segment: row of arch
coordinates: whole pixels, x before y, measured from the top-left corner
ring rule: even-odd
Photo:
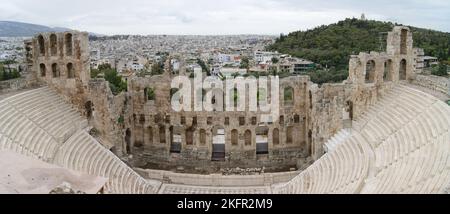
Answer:
[[[67,63],[65,67],[66,71],[67,78],[70,79],[75,78],[75,74],[74,67],[73,63]],[[53,63],[51,66],[51,73],[53,78],[57,78],[60,77],[61,73],[61,70],[57,63]],[[45,64],[43,63],[41,63],[39,67],[40,75],[42,77],[46,77],[47,73],[47,68]]]
[[[247,129],[242,133],[244,137],[243,142],[244,146],[251,146],[255,139],[255,143],[258,144],[269,143],[269,131],[270,129],[266,126],[259,126],[253,132],[249,129]],[[170,143],[182,143],[180,137],[183,131],[185,132],[185,145],[194,145],[194,134],[195,130],[192,128],[183,129],[183,128],[171,126],[169,129],[170,135]],[[157,138],[155,139],[160,141],[156,143],[164,144],[167,143],[166,136],[166,126],[162,125],[155,127],[146,127],[146,131],[149,144],[154,144],[155,136],[153,135],[158,134]],[[286,127],[285,142],[287,144],[294,144],[295,140],[294,133],[296,132],[296,128],[293,126]],[[197,141],[200,146],[204,146],[208,143],[207,140],[207,129],[198,129],[198,137]],[[230,132],[230,144],[233,146],[239,146],[239,133],[238,129],[232,129]],[[272,133],[271,142],[275,145],[280,145],[281,141],[280,136],[280,132],[279,128],[273,128]],[[213,128],[211,131],[213,140],[215,136],[223,135],[224,137],[226,134],[223,127]],[[221,144],[225,144],[225,141],[221,142],[214,141],[209,143]],[[140,142],[139,144],[134,146],[138,147],[142,146]],[[225,140],[225,136],[224,138],[221,140]]]
[[[73,52],[73,37],[71,33],[68,33],[64,35],[64,43],[65,55],[70,56],[72,56]],[[49,38],[50,52],[50,56],[57,56],[58,52],[58,38],[56,34],[50,34]],[[43,35],[39,35],[38,37],[39,55],[42,56],[46,56],[47,52],[46,50],[48,50],[46,46],[46,43]],[[63,46],[59,46],[59,49],[63,50]]]
[[[374,83],[376,80],[376,64],[374,60],[368,60],[366,64],[365,83]],[[393,61],[390,59],[384,62],[383,81],[387,82],[389,81],[393,81],[394,75],[394,65]],[[399,63],[399,80],[406,80],[407,74],[407,61],[403,58]]]
[[[284,104],[284,106],[290,106],[294,105],[296,97],[295,91],[293,87],[289,86],[287,86],[283,88],[282,92],[282,100]],[[225,105],[224,98],[225,100],[225,96],[221,90],[217,89],[214,90],[219,90],[219,92],[215,91],[213,96],[212,97],[212,104],[221,103]],[[144,97],[147,97],[146,101],[147,100],[153,100],[155,99],[154,94],[154,89],[152,88],[145,88],[144,91]],[[258,91],[257,96],[258,101],[261,100],[265,100],[266,98],[266,101],[271,100],[269,99],[267,91],[263,90],[259,90],[261,91]],[[232,99],[233,97],[234,101],[234,105],[236,108],[238,104],[237,101],[239,98],[239,94],[238,89],[234,88],[231,93],[233,93]],[[174,88],[173,87],[170,91],[170,97],[168,98],[172,99],[172,96],[180,89]],[[313,92],[309,91],[309,98],[310,108],[312,108],[312,93]],[[205,96],[206,92],[203,88],[201,93],[202,95],[203,96],[199,96],[199,99],[203,100]],[[220,101],[216,98],[219,97],[223,95],[223,99]]]

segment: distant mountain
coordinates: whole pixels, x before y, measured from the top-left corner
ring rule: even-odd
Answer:
[[[348,66],[349,55],[353,54],[357,54],[362,51],[383,51],[385,44],[385,38],[380,39],[380,35],[387,35],[383,32],[391,31],[394,26],[400,24],[371,20],[347,19],[331,25],[324,25],[310,30],[293,32],[286,36],[281,35],[274,44],[267,48],[269,49],[311,60],[324,66],[333,67],[344,69]],[[426,29],[414,27],[410,27],[413,34],[414,46],[424,49],[426,55],[434,56],[439,58],[439,60],[448,60],[450,57],[450,33],[442,32]]]
[[[50,27],[46,26],[27,23],[18,22],[10,21],[0,21],[0,37],[30,37],[42,32],[63,32],[72,30],[68,28],[58,27]],[[88,33],[91,35],[95,35],[99,36],[101,34],[92,33]]]

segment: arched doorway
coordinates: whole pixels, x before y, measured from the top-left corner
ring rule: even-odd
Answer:
[[[66,67],[67,69],[67,78],[71,79],[74,78],[75,78],[74,70],[73,65],[72,63],[68,63]]]
[[[86,114],[87,119],[91,119],[93,111],[93,105],[91,101],[87,101],[85,104],[85,108]]]
[[[268,154],[268,140],[269,128],[265,126],[260,126],[255,129],[256,134],[256,154],[259,155],[263,155]]]
[[[165,126],[160,126],[159,129],[159,140],[161,144],[165,144],[166,142],[166,130]]]
[[[399,80],[406,80],[407,64],[406,60],[404,59],[402,59],[400,63],[399,76]]]
[[[212,130],[213,137],[212,146],[212,161],[224,161],[225,159],[225,134],[225,129],[221,126],[214,126]]]
[[[275,128],[273,131],[272,138],[274,146],[275,145],[279,145],[279,129]]]
[[[173,153],[181,153],[182,141],[182,134],[181,136],[182,128],[180,127],[174,127],[172,126],[169,128],[170,132],[170,152]]]
[[[127,129],[126,131],[125,140],[126,146],[126,150],[127,154],[131,154],[131,133],[130,129]]]
[[[45,77],[46,75],[46,68],[45,64],[40,64],[40,71],[41,77]]]
[[[383,80],[385,82],[392,81],[392,77],[393,65],[392,60],[388,59],[390,60],[388,60],[384,63],[384,67]]]
[[[247,146],[252,145],[252,134],[250,130],[246,130],[244,135],[246,136],[244,136],[245,140],[245,145]]]

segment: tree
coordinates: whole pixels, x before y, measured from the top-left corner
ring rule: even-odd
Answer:
[[[271,60],[273,64],[277,64],[279,61],[279,59],[275,57],[274,56]]]
[[[103,71],[104,70],[108,70],[112,69],[111,65],[109,63],[106,63],[102,64],[98,66],[98,70]]]
[[[249,63],[249,58],[247,57],[242,57],[241,62],[240,68],[242,69],[246,69],[248,70],[250,66]]]
[[[432,75],[441,76],[446,76],[448,75],[447,70],[447,65],[446,65],[442,63],[440,65],[435,68],[432,69]]]
[[[164,73],[164,67],[163,63],[159,62],[155,63],[154,63],[151,68],[151,75],[160,75]]]
[[[110,84],[109,83],[112,93],[115,95],[119,94],[120,92],[128,90],[127,89],[127,83],[124,81],[122,79],[118,74],[116,70],[112,69],[109,69],[104,71],[105,76],[105,80],[107,80]]]
[[[208,77],[209,76],[211,75],[209,68],[206,64],[202,59],[198,58],[197,60],[197,64],[202,68],[202,72],[206,72]]]

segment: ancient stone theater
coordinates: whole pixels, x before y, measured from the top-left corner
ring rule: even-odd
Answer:
[[[127,79],[127,91],[113,96],[107,81],[101,78],[91,79],[88,34],[84,32],[42,33],[25,42],[28,88],[0,95],[0,158],[15,158],[27,164],[14,168],[14,160],[9,164],[2,164],[2,169],[9,170],[12,177],[1,178],[0,192],[14,193],[49,192],[63,181],[75,191],[110,193],[193,194],[198,193],[229,194],[274,193],[292,194],[313,193],[444,193],[449,192],[450,172],[450,107],[432,93],[450,94],[448,79],[434,81],[420,74],[420,49],[414,47],[410,28],[398,26],[388,33],[386,52],[359,53],[350,57],[348,79],[341,83],[317,85],[307,76],[292,76],[278,79],[279,114],[271,120],[263,120],[262,112],[246,109],[239,111],[174,111],[170,101],[174,93],[171,83],[177,75],[167,65],[164,74],[144,77],[133,76]],[[212,93],[215,106],[222,105],[225,92],[202,91],[198,94]],[[40,166],[50,168],[42,171],[29,170]]]

